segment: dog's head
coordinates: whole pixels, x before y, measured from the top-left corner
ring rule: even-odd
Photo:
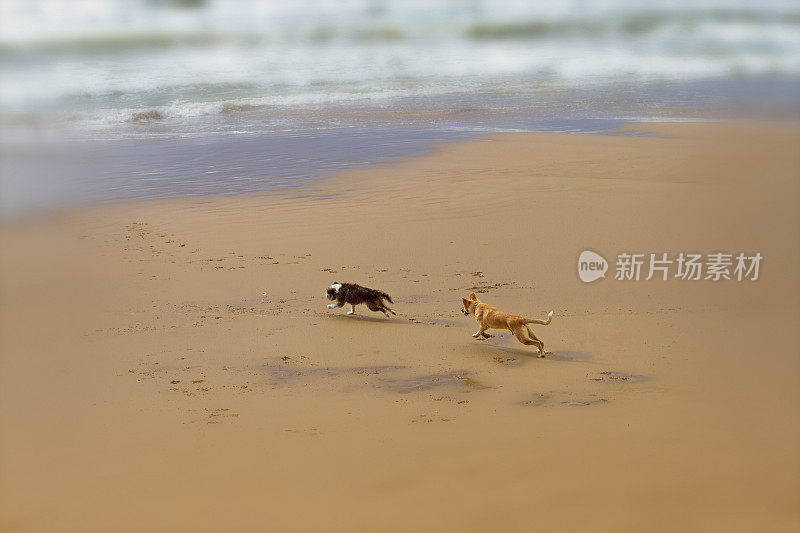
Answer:
[[[476,305],[479,301],[474,293],[470,293],[469,299],[462,298],[463,307],[461,311],[466,317],[473,313]]]
[[[334,282],[326,291],[326,298],[330,300],[336,300],[338,296],[338,293],[342,285],[338,282]]]

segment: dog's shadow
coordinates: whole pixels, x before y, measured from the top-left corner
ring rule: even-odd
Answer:
[[[527,350],[523,348],[504,346],[484,341],[472,344],[472,349],[484,355],[496,356],[500,353],[520,360],[531,359],[539,359],[536,349]],[[554,361],[567,362],[584,361],[590,359],[591,355],[580,352],[564,350],[546,351],[544,359]]]
[[[342,321],[353,321],[375,323],[380,323],[396,325],[403,325],[410,324],[410,322],[406,321],[378,316],[361,315],[357,314],[350,315],[344,314],[330,314],[332,315],[327,315],[330,319]]]
[[[592,358],[592,355],[582,352],[566,350],[554,350],[556,351],[546,353],[547,358],[558,361],[571,362],[586,361]]]

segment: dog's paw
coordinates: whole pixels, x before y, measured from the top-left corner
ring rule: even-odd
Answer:
[[[473,336],[472,337],[476,338],[480,337],[481,334],[479,333],[475,333],[471,335]]]

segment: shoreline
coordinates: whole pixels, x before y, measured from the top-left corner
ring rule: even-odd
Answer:
[[[304,191],[327,199],[268,195],[174,199],[80,209],[55,219],[0,226],[0,263],[0,354],[0,523],[6,531],[217,531],[230,527],[293,530],[461,530],[703,531],[709,529],[789,531],[798,526],[798,387],[800,247],[785,230],[798,225],[798,125],[665,123],[627,126],[656,132],[650,136],[514,133],[436,146],[428,155],[334,173]],[[762,252],[762,278],[755,282],[578,281],[575,262],[583,249],[597,250],[610,260],[619,252]],[[504,331],[489,341],[473,340],[474,319],[460,316],[460,298],[472,292],[502,310],[540,317],[554,309],[553,324],[534,328],[552,353],[542,360]],[[354,281],[386,291],[395,299],[396,319],[376,318],[362,307],[354,318],[325,308],[324,289],[334,281]]]
[[[65,129],[18,124],[16,128],[7,128],[0,139],[2,167],[0,186],[0,217],[6,218],[68,206],[190,196],[249,194],[319,178],[332,171],[391,163],[394,158],[422,156],[437,144],[505,132],[569,132],[605,134],[625,124],[638,123],[762,120],[798,122],[797,108],[786,95],[800,80],[780,77],[779,89],[770,89],[770,78],[759,78],[740,83],[722,78],[680,83],[657,82],[563,88],[527,94],[440,95],[432,99],[421,97],[393,100],[385,107],[373,102],[296,108],[256,108],[228,114],[159,120],[96,128],[73,123]]]

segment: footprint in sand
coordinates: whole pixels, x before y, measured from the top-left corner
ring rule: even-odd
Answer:
[[[210,411],[207,418],[207,423],[212,424],[219,424],[222,420],[230,418],[235,418],[239,416],[239,414],[230,412],[230,408],[217,408]],[[208,408],[204,410],[208,412]]]
[[[599,399],[581,400],[569,400],[560,402],[564,405],[569,406],[587,406],[599,404],[604,403],[610,401],[605,398],[597,398]]]
[[[508,366],[513,366],[517,365],[521,363],[521,359],[514,357],[495,356],[493,359],[498,363]]]
[[[651,378],[647,376],[630,374],[616,371],[603,371],[598,374],[600,375],[589,379],[594,381],[607,382],[629,382],[631,383],[647,381],[651,379]]]
[[[517,405],[533,407],[540,407],[557,403],[564,406],[586,406],[597,405],[609,402],[610,400],[604,397],[599,397],[595,394],[591,394],[586,397],[577,399],[575,398],[570,398],[568,393],[552,391],[548,393],[534,393],[531,399],[518,402]]]

